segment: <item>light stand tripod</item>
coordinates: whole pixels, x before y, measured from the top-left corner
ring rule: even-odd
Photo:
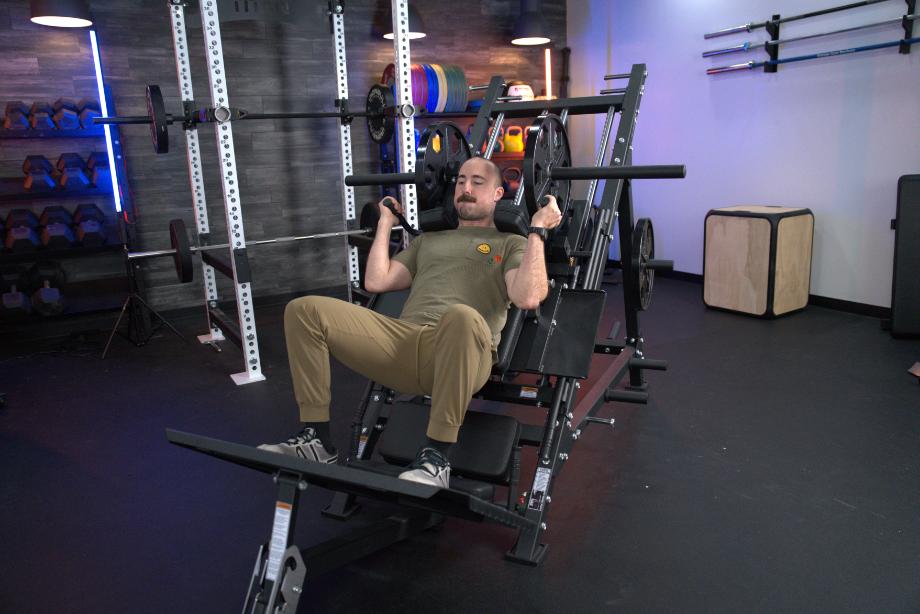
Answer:
[[[101,357],[105,358],[115,334],[117,333],[138,347],[145,345],[164,324],[178,337],[187,343],[189,342],[176,328],[146,302],[139,294],[140,287],[137,277],[136,267],[140,266],[132,262],[127,256],[129,252],[128,235],[123,216],[119,216],[120,228],[128,282],[129,293],[123,304],[119,315],[110,333]],[[127,332],[122,332],[119,328],[127,313]],[[157,320],[154,326],[151,315]]]

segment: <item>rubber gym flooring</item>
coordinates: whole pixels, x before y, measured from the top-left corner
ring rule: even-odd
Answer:
[[[307,583],[299,612],[918,612],[920,601],[920,385],[905,372],[920,356],[920,342],[891,339],[873,318],[815,307],[772,322],[708,310],[702,304],[699,284],[659,278],[650,310],[642,318],[648,357],[670,360],[669,372],[649,372],[651,399],[647,406],[608,405],[600,414],[618,418],[616,428],[589,426],[558,479],[545,537],[550,549],[542,567],[528,568],[502,560],[515,535],[503,527],[457,520]],[[4,343],[0,353],[0,388],[9,401],[0,412],[0,607],[3,612],[235,612],[241,607],[258,546],[269,537],[275,490],[268,476],[166,443],[165,427],[251,444],[284,439],[298,428],[281,329],[282,305],[258,309],[265,382],[237,388],[227,375],[240,368],[241,356],[230,344],[221,354],[163,332],[141,349],[118,339],[106,361],[99,360],[103,332],[24,347]],[[304,493],[296,534],[301,547],[344,533],[350,525],[319,516],[331,493],[311,487]],[[334,436],[343,448],[364,381],[337,367],[334,378]],[[201,331],[201,316],[174,320],[190,341]],[[609,286],[608,321],[621,310],[620,287]],[[386,510],[370,503],[368,515]]]

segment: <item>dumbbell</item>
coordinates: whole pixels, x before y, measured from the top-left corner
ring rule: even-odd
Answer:
[[[49,103],[45,101],[35,101],[30,109],[29,118],[30,124],[33,129],[54,129],[53,115],[54,113],[53,109]]]
[[[106,186],[111,184],[111,175],[108,156],[106,152],[92,152],[86,161],[86,170],[92,184],[96,186]]]
[[[39,238],[36,230],[39,224],[34,214],[29,209],[13,209],[8,213],[5,224],[7,229],[4,243],[4,247],[16,253],[30,252],[35,250],[39,244]]]
[[[2,295],[0,303],[0,317],[7,319],[17,319],[28,316],[31,312],[31,302],[26,293],[28,289],[27,273],[24,267],[8,267],[0,268],[0,291]]]
[[[78,104],[79,112],[79,122],[83,129],[99,128],[93,124],[93,118],[101,116],[101,111],[99,103],[97,101],[90,99],[81,99]]]
[[[60,98],[54,102],[52,107],[53,111],[52,120],[55,126],[61,130],[80,129],[80,123],[78,106],[72,99]]]
[[[70,213],[63,206],[47,206],[43,211],[39,219],[39,223],[41,227],[40,240],[42,245],[51,249],[65,249],[73,245],[75,241],[74,231],[71,227],[73,219]]]
[[[90,180],[85,171],[85,161],[78,153],[63,153],[58,159],[56,165],[57,170],[61,173],[59,180],[61,187],[68,189],[81,189],[90,186]]]
[[[23,164],[23,171],[26,176],[24,182],[24,188],[28,191],[36,191],[44,189],[54,189],[57,185],[52,175],[54,168],[48,159],[40,155],[28,155]]]
[[[93,203],[80,204],[75,211],[73,221],[77,239],[84,247],[94,247],[103,245],[106,241],[103,229],[105,218],[103,212]]]
[[[3,128],[9,130],[25,130],[30,127],[29,118],[29,108],[23,101],[7,101],[5,108],[5,112],[3,122]]]
[[[41,261],[35,263],[28,272],[30,286],[34,288],[31,298],[31,305],[34,310],[44,316],[52,316],[61,314],[64,308],[63,297],[60,289],[66,281],[66,273],[57,261]]]

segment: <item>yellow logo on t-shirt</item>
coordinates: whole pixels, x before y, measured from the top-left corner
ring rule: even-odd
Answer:
[[[477,246],[477,251],[478,251],[483,254],[488,254],[491,252],[491,248],[489,244],[487,243],[482,243]]]

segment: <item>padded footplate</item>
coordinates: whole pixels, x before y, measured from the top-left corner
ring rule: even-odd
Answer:
[[[451,472],[470,478],[496,483],[506,484],[512,452],[519,438],[520,426],[517,420],[509,416],[468,411],[458,437],[458,441],[451,451]],[[405,466],[413,460],[419,448],[426,443],[429,409],[427,405],[408,402],[398,402],[392,406],[387,424],[377,444],[377,449],[387,462]]]
[[[345,466],[321,464],[244,445],[184,432],[166,429],[167,438],[171,443],[239,465],[270,474],[282,472],[320,487],[474,521],[490,520],[510,527],[537,530],[537,522],[493,503],[453,488],[444,489]]]
[[[491,484],[459,476],[452,475],[450,479],[450,489],[467,493],[481,499],[491,502],[494,498],[495,487]],[[395,477],[404,471],[406,467],[397,465],[373,461],[353,461],[347,465],[358,469]]]

